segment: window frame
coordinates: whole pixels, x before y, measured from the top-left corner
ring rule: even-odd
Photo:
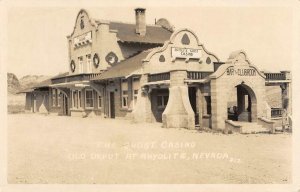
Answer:
[[[90,73],[92,72],[92,54],[88,54],[87,53],[86,58],[87,72]]]
[[[97,93],[97,103],[98,101],[97,105],[98,109],[102,109],[102,105],[103,101],[102,94],[101,93]],[[102,102],[99,102],[99,98],[100,100]],[[100,104],[101,104],[101,105],[100,106]]]
[[[72,92],[71,96],[72,102],[72,109],[82,109],[82,91],[80,90],[75,89],[75,90],[70,91]]]
[[[61,91],[59,89],[55,89],[57,90],[56,98],[57,96],[56,100],[56,104],[58,104],[55,106],[60,107],[61,97]]]
[[[57,89],[53,88],[52,88],[51,92],[52,100],[52,107],[56,107],[57,105],[57,96],[56,98],[57,93]]]
[[[169,97],[169,95],[167,94],[161,94],[157,95],[157,107],[160,109],[166,108],[167,104],[168,104],[169,98],[167,99],[165,99],[165,97]],[[162,105],[159,105],[158,102],[158,98],[161,97]],[[165,101],[166,100],[168,101]]]
[[[136,104],[139,92],[140,81],[140,77],[133,77],[132,80],[132,108],[134,108]],[[137,93],[134,92],[137,91]]]
[[[83,56],[79,56],[78,59],[78,66],[79,64],[78,69],[78,73],[83,73],[84,69],[83,71]]]
[[[94,109],[95,105],[94,94],[94,90],[92,89],[85,89],[85,108],[88,109]],[[91,94],[92,106],[87,106],[87,92],[91,92]]]
[[[129,93],[128,95],[129,91],[128,93],[128,79],[122,78],[121,78],[121,108],[123,109],[127,109],[129,108],[128,99]],[[127,88],[127,89],[123,88],[123,84],[125,87],[125,83]],[[126,94],[124,94],[124,91],[126,91]],[[126,106],[125,104],[126,102]]]
[[[78,107],[78,97],[77,90],[72,90],[72,107],[73,109],[77,109]],[[75,99],[75,95],[76,93],[76,97]]]

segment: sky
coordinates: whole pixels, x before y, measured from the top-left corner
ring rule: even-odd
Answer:
[[[209,52],[213,53],[222,61],[226,61],[231,52],[238,50],[244,50],[252,64],[256,65],[261,70],[278,72],[281,70],[290,70],[292,62],[293,34],[293,14],[291,8],[287,7],[240,7],[236,6],[232,7],[202,6],[169,6],[165,5],[161,6],[152,6],[148,4],[141,7],[146,8],[146,22],[149,24],[154,24],[155,19],[164,18],[168,19],[171,24],[175,26],[175,30],[182,28],[188,28],[195,32],[201,42]],[[8,59],[7,71],[15,74],[19,77],[27,75],[47,75],[51,76],[59,73],[68,71],[69,67],[68,58],[67,35],[71,34],[73,29],[78,11],[82,8],[87,9],[91,18],[99,19],[135,23],[134,9],[141,5],[119,6],[88,6],[82,4],[81,6],[41,6],[37,7],[23,6],[11,6],[8,10],[7,20],[8,48],[7,46]]]

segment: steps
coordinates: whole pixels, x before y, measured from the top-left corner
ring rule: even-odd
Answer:
[[[270,130],[267,128],[262,127],[262,125],[257,124],[259,123],[253,122],[244,122],[236,121],[235,123],[241,126],[241,129],[240,133],[244,134],[248,134],[265,133],[270,133]]]

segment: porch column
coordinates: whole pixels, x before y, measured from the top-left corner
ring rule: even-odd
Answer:
[[[136,122],[152,122],[152,115],[150,97],[150,92],[149,87],[143,87],[139,90],[137,98],[137,102],[132,113],[133,115],[133,121]],[[140,85],[143,85],[147,83],[148,81],[148,75],[146,74],[144,75],[142,75],[140,79]]]
[[[292,105],[291,101],[292,99],[291,82],[285,82],[287,83],[284,83],[280,86],[282,91],[282,108],[286,110],[287,114],[290,115],[292,114]],[[289,71],[281,71],[281,73],[285,74],[285,80],[289,80],[291,81],[291,72]]]
[[[199,127],[202,128],[203,128],[203,104],[202,99],[203,101],[203,95],[201,91],[200,87],[197,87],[197,94],[196,92],[197,98],[196,100],[197,104],[197,109],[199,121]]]
[[[172,71],[170,75],[170,79],[169,98],[167,106],[162,115],[163,127],[168,128],[182,128],[195,129],[195,116],[189,100],[188,91],[188,87],[184,81],[187,77],[187,72],[185,71]]]

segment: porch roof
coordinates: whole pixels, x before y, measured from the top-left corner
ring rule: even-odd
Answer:
[[[60,83],[49,85],[49,87],[59,88],[60,87],[69,88],[80,87],[84,87],[89,86],[89,81],[74,81],[72,82],[68,82]]]
[[[125,60],[118,63],[102,73],[98,76],[90,80],[95,81],[99,81],[103,80],[108,79],[123,77],[127,77],[131,75],[135,75],[141,74],[142,62],[143,59],[146,58],[146,57],[151,50],[148,50],[141,52]]]
[[[18,94],[25,93],[29,93],[34,91],[35,90],[31,88],[27,88],[22,90],[18,92],[16,93]]]

